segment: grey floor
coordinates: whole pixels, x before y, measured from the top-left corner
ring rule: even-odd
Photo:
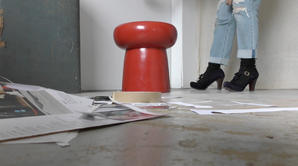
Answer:
[[[61,148],[54,144],[20,145],[0,145],[0,156],[1,166],[23,165],[37,165],[54,166],[58,165],[87,166],[188,166],[276,166],[298,166],[298,112],[255,113],[245,114],[219,115],[206,116],[198,115],[190,111],[189,108],[172,107],[168,110],[159,109],[154,111],[170,115],[170,117],[152,120],[81,131],[78,137],[71,142],[71,146],[66,148]],[[298,90],[260,90],[253,92],[232,93],[224,90],[220,91],[215,90],[199,91],[188,89],[182,90],[174,90],[168,94],[164,94],[165,100],[176,101],[180,101],[192,103],[208,103],[219,109],[228,109],[241,107],[245,106],[233,105],[232,101],[251,103],[259,103],[277,106],[278,107],[298,107]],[[111,92],[102,92],[100,93],[83,93],[82,96],[111,95]]]

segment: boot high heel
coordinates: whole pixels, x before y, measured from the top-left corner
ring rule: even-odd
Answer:
[[[222,85],[223,85],[224,78],[220,78],[216,80],[217,82],[217,89],[220,90],[222,89]]]
[[[255,91],[255,87],[257,80],[256,78],[254,81],[253,79],[253,81],[249,83],[249,91]]]

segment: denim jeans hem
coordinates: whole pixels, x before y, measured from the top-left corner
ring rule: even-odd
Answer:
[[[248,59],[252,58],[256,58],[257,57],[257,53],[256,53],[257,51],[253,49],[239,49],[237,55],[238,58]]]
[[[218,64],[227,65],[229,61],[229,59],[225,59],[217,57],[210,57],[210,58],[209,62]]]

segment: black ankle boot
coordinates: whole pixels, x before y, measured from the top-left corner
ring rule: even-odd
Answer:
[[[208,86],[212,84],[215,81],[217,81],[217,89],[222,89],[222,85],[225,75],[223,71],[220,67],[220,64],[209,63],[208,67],[205,73],[200,75],[199,80],[195,82],[191,82],[190,85],[192,88],[200,90],[204,90],[208,88]]]
[[[249,89],[250,91],[254,91],[257,80],[259,76],[259,74],[256,68],[255,63],[255,59],[241,59],[241,65],[239,70],[235,75],[233,79],[229,82],[225,82],[224,85],[225,89],[229,90],[230,91],[242,91],[247,87],[245,86],[249,85]]]

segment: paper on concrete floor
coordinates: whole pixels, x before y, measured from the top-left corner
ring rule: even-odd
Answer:
[[[5,86],[12,89],[17,89],[27,91],[38,91],[43,89],[47,89],[39,86],[27,85],[14,83],[10,83]]]
[[[266,108],[248,109],[238,109],[220,110],[211,110],[195,109],[191,109],[191,111],[201,115],[207,115],[230,114],[236,114],[253,113],[258,113],[275,112],[290,111],[294,112],[298,112],[298,107],[280,107],[275,107],[273,108]]]
[[[92,112],[100,106],[93,106],[93,100],[68,94],[58,91],[45,88],[36,88],[24,85],[19,85],[13,84],[13,86],[9,83],[0,82],[0,86],[2,86],[4,91],[4,97],[0,99],[1,100],[0,111],[0,141],[6,141],[27,138],[31,138],[35,136],[65,132],[66,131],[71,131],[93,127],[112,125],[136,121],[160,117],[162,115],[155,115],[139,108],[129,107],[125,105],[117,104],[113,104],[112,108],[93,115]]]
[[[275,107],[272,105],[264,104],[254,103],[240,102],[236,101],[232,101],[233,103],[243,105],[255,106],[266,107]]]
[[[62,147],[69,146],[70,141],[77,137],[78,135],[78,131],[72,131],[74,132],[69,132],[54,134],[43,136],[36,137],[23,139],[14,141],[5,142],[2,144],[32,144],[49,143],[55,143],[60,146]]]
[[[213,112],[212,114],[213,110],[204,110],[194,109],[190,109],[190,111],[191,111],[198,114],[203,115],[213,115]]]
[[[74,112],[81,112],[82,110],[88,112],[92,112],[95,108],[96,110],[96,106],[93,105],[93,100],[88,98],[76,96],[74,95],[68,94],[64,92],[51,89],[47,89],[46,91],[51,95],[65,107],[69,110],[73,111]]]
[[[168,102],[168,104],[180,105],[181,106],[192,107],[200,109],[203,108],[207,109],[210,108],[214,108],[211,106],[201,105],[193,104],[182,102]]]

